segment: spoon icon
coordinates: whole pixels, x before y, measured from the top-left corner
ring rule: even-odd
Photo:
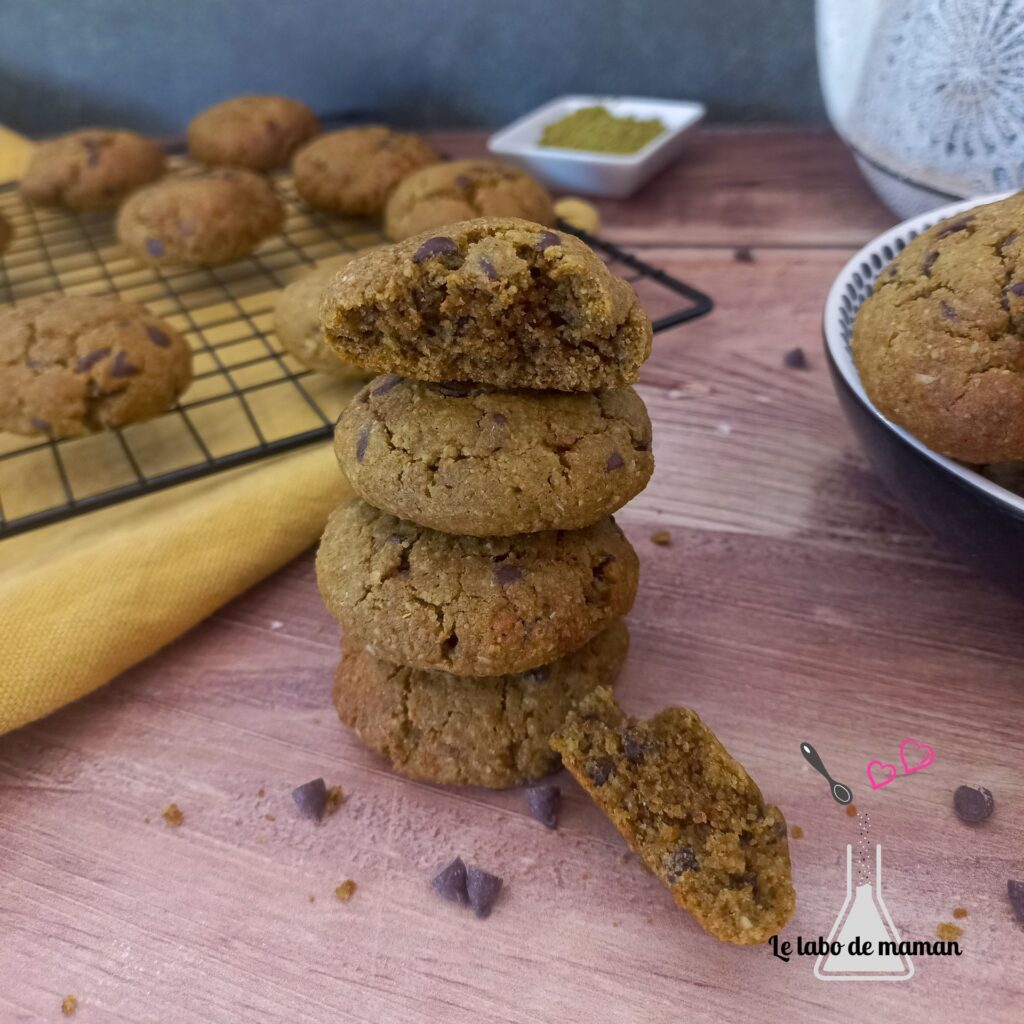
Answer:
[[[830,785],[832,795],[835,801],[842,805],[849,805],[854,797],[850,788],[834,780],[826,769],[820,756],[811,744],[805,741],[800,744],[801,752],[810,765],[824,777]]]

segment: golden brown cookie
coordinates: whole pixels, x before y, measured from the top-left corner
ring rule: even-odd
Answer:
[[[650,421],[643,402],[632,388],[580,393],[499,390],[472,384],[434,384],[385,374],[368,384],[344,410],[335,430],[335,449],[341,468],[357,493],[371,505],[413,522],[447,533],[492,536],[587,527],[619,509],[644,488],[653,471]]]
[[[287,97],[270,95],[244,95],[231,98],[206,109],[191,122],[188,129],[188,150],[193,158],[208,165],[242,167],[261,173],[286,165],[297,148],[319,132],[318,119],[304,103]]]
[[[910,242],[883,272],[855,319],[851,350],[865,390],[879,411],[939,453],[973,463],[1024,460],[1024,193],[945,219]]]
[[[785,820],[779,808],[766,804],[756,784],[694,711],[680,707],[663,710],[647,722],[624,716],[608,689],[599,689],[581,701],[550,741],[563,763],[614,824],[645,864],[671,891],[676,902],[690,912],[707,932],[722,941],[741,944],[760,943],[778,933],[792,916],[795,906]]]
[[[346,216],[365,216],[380,214],[389,194],[407,174],[440,159],[438,153],[419,136],[397,132],[385,126],[376,125],[340,130],[321,135],[298,151],[292,165],[297,192],[312,206]]]
[[[188,342],[168,325],[141,308],[109,297],[44,295],[0,311],[0,429],[21,434],[47,434],[53,437],[74,437],[151,418],[170,406],[190,383],[192,358]]]
[[[472,159],[433,164],[409,175],[396,187],[387,202],[384,219],[386,233],[396,241],[448,224],[480,217],[516,217],[550,226],[554,226],[555,218],[551,198],[543,187],[522,170],[493,160]]]
[[[329,520],[317,557],[317,578],[327,608],[342,625],[351,643],[372,647],[379,657],[401,664],[463,676],[490,676],[527,671],[577,649],[628,611],[636,594],[638,556],[611,517],[586,529],[567,532],[555,531],[496,538],[451,536],[408,523],[356,499],[339,506]]]
[[[77,211],[116,207],[129,192],[160,177],[164,170],[165,154],[158,144],[132,132],[99,128],[75,131],[40,144],[35,150],[20,186],[22,195],[34,204],[48,206],[64,206]]]
[[[352,728],[365,745],[387,758],[398,772],[413,778],[449,785],[477,785],[497,788],[520,785],[542,777],[557,768],[558,759],[549,746],[550,737],[579,699],[599,686],[612,686],[628,651],[628,630],[619,620],[578,650],[550,664],[520,674],[478,678],[418,670],[393,664],[346,640],[334,684],[334,699],[341,721]]]
[[[169,178],[138,191],[122,206],[117,219],[117,234],[122,243],[137,257],[151,264],[216,265],[231,262],[251,253],[261,242],[281,229],[284,219],[284,208],[266,179],[250,171],[224,168],[198,175]]]
[[[442,234],[422,234],[358,258],[338,272],[324,292],[320,315],[329,341],[343,358],[372,370],[433,381],[474,381],[498,387],[587,391],[625,386],[636,381],[640,365],[651,354],[652,326],[629,284],[612,275],[600,258],[578,238],[522,220],[482,218],[448,226]]]

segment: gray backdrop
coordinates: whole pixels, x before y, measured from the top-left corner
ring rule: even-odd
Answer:
[[[0,121],[30,134],[50,133],[85,124],[116,124],[152,131],[175,131],[203,106],[239,91],[278,91],[301,97],[321,113],[348,110],[371,111],[400,125],[497,127],[558,93],[576,91],[703,99],[715,120],[824,121],[814,61],[813,0],[513,0],[507,6],[493,0],[23,0],[0,0]]]

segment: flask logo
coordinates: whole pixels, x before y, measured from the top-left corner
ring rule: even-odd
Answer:
[[[901,939],[882,896],[881,845],[876,845],[874,878],[853,885],[852,846],[846,845],[846,888],[845,899],[828,937],[827,951],[818,956],[814,969],[814,976],[823,981],[906,981],[914,975],[914,966],[909,956],[899,951]]]

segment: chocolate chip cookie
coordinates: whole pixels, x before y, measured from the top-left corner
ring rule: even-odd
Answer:
[[[312,206],[345,216],[369,216],[381,213],[390,193],[406,175],[440,159],[439,154],[420,136],[397,132],[385,126],[375,125],[331,132],[318,137],[297,152],[292,167],[297,192]]]
[[[442,235],[422,234],[357,259],[337,273],[324,292],[320,315],[329,341],[343,358],[372,370],[433,381],[474,381],[498,387],[590,391],[632,384],[651,349],[651,323],[629,284],[612,275],[595,253],[579,239],[523,220],[482,218],[448,226]]]
[[[910,242],[883,273],[856,316],[851,350],[866,392],[879,411],[939,453],[975,464],[1024,460],[1024,196],[1019,194],[944,220]]]
[[[79,211],[116,207],[129,192],[160,177],[164,170],[165,154],[159,145],[132,132],[99,128],[76,131],[42,143],[36,148],[20,185],[21,194],[32,203],[43,206],[62,206]]]
[[[628,630],[619,620],[578,650],[544,666],[519,674],[482,678],[456,676],[440,671],[423,671],[393,664],[346,640],[342,662],[334,679],[334,698],[341,721],[352,728],[365,745],[387,758],[398,772],[411,777],[441,784],[475,785],[499,788],[518,785],[543,777],[557,767],[558,757],[550,750],[549,739],[575,703],[597,686],[611,686],[628,652]]]
[[[555,225],[555,215],[550,197],[543,187],[522,170],[493,160],[476,159],[438,163],[412,173],[398,185],[387,201],[384,218],[386,234],[396,241],[445,225],[480,217],[516,217],[546,225]]]
[[[343,380],[366,378],[366,371],[343,361],[324,340],[319,318],[319,304],[324,287],[338,269],[352,260],[358,253],[343,253],[320,262],[317,266],[283,289],[274,307],[274,322],[276,334],[283,347],[305,366],[313,370],[328,373]]]
[[[284,208],[265,178],[250,171],[226,168],[198,175],[169,178],[140,190],[131,196],[120,209],[117,220],[117,234],[122,243],[137,257],[151,264],[216,265],[234,261],[253,251],[261,242],[281,229],[284,219]]]
[[[599,689],[582,700],[550,742],[565,765],[615,825],[648,868],[670,889],[676,902],[690,912],[707,932],[722,941],[740,944],[762,943],[782,929],[795,909],[785,820],[777,807],[766,805],[756,784],[693,710],[679,707],[664,710],[645,722],[624,715],[607,689]]]
[[[339,506],[329,520],[317,557],[317,577],[325,603],[352,643],[372,647],[379,657],[404,665],[462,676],[490,676],[527,671],[577,649],[628,611],[636,594],[638,556],[611,517],[585,529],[571,532],[553,531],[504,537],[478,538],[443,534],[397,518],[356,499]]]
[[[371,504],[400,517],[445,533],[491,536],[584,528],[613,513],[643,489],[652,474],[651,426],[644,404],[632,388],[583,393],[497,390],[481,385],[455,383],[437,384],[387,375],[376,378],[355,397],[339,418],[335,433],[335,450],[341,466],[356,492]]]
[[[74,437],[147,419],[161,413],[185,390],[191,379],[192,356],[187,341],[171,327],[142,308],[105,297],[48,295],[32,298],[0,312],[0,429],[21,434],[43,434],[55,437]]]
[[[287,97],[270,95],[244,95],[231,98],[206,109],[191,122],[188,129],[188,150],[193,158],[208,165],[242,167],[261,173],[286,165],[297,148],[319,132],[318,119],[305,104]]]

